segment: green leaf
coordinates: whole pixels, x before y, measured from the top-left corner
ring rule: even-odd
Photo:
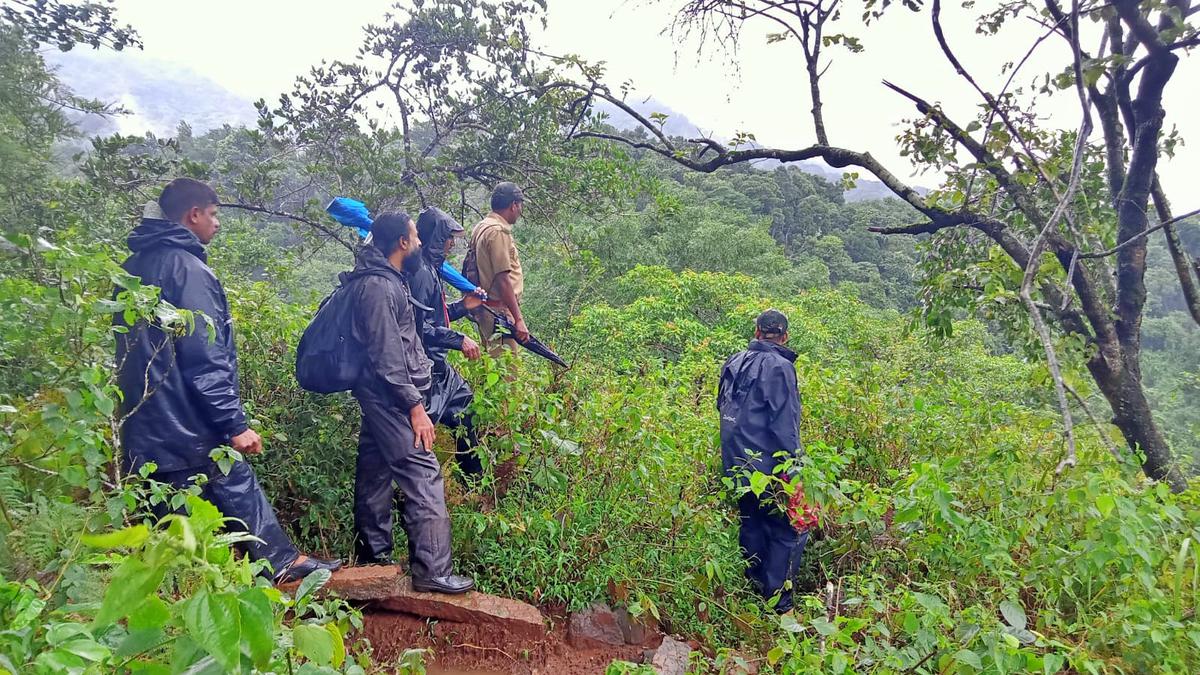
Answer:
[[[782,659],[785,654],[784,650],[781,646],[776,646],[767,653],[767,660],[770,666],[774,666]]]
[[[58,623],[52,625],[47,632],[46,637],[46,642],[52,646],[55,646],[83,635],[90,637],[86,626],[74,623]]]
[[[183,613],[184,623],[191,638],[207,651],[218,663],[228,671],[240,670],[241,619],[237,597],[229,593],[213,594],[203,590],[186,603]]]
[[[96,534],[86,534],[81,537],[81,541],[88,546],[101,549],[128,548],[136,548],[141,546],[149,536],[149,529],[144,525],[137,525],[116,531]]]
[[[93,630],[105,627],[117,620],[126,616],[144,602],[147,596],[156,591],[163,577],[163,569],[152,567],[138,558],[128,557],[114,574],[106,591],[101,608],[92,624]]]
[[[837,626],[833,623],[823,618],[818,617],[811,622],[814,628],[822,635],[827,637],[836,634],[838,630]]]
[[[216,659],[211,656],[207,656],[199,660],[183,671],[181,675],[228,675],[229,671],[225,669]]]
[[[330,665],[333,659],[334,647],[333,640],[329,632],[321,626],[310,624],[300,624],[293,629],[293,643],[300,655],[320,665]]]
[[[223,520],[223,516],[215,505],[195,495],[189,495],[187,501],[189,516],[193,530],[200,536],[211,534],[221,527]]]
[[[260,669],[265,669],[269,662],[273,650],[275,622],[270,602],[261,589],[256,588],[243,591],[238,597],[242,623],[242,635],[249,648],[250,654],[255,666]]]
[[[147,652],[163,642],[164,634],[163,629],[153,628],[146,628],[142,629],[131,629],[127,635],[116,648],[115,653],[118,658],[125,659]]]
[[[79,639],[65,643],[58,648],[92,662],[99,662],[104,660],[111,656],[111,650],[107,647],[103,646],[91,639]]]
[[[333,668],[340,668],[345,660],[346,654],[344,640],[340,629],[335,622],[329,622],[325,624],[325,628],[330,635],[333,646],[332,662]]]
[[[299,603],[313,593],[321,588],[328,582],[331,577],[331,572],[326,569],[319,569],[305,577],[298,588],[296,596],[296,602]]]
[[[37,672],[60,673],[73,673],[82,672],[86,665],[80,657],[60,650],[56,650],[48,652],[42,652],[36,659],[35,664],[40,667]]]
[[[982,670],[983,666],[980,658],[977,654],[970,650],[962,649],[954,654],[953,659],[958,662],[972,667],[977,670]]]
[[[1184,570],[1188,557],[1188,551],[1192,537],[1189,536],[1184,538],[1179,551],[1176,555],[1174,579],[1175,584],[1174,593],[1174,600],[1177,614],[1183,614],[1182,594],[1185,573]]]
[[[760,472],[755,472],[750,475],[750,491],[757,497],[761,497],[761,496],[769,484],[771,477]]]
[[[172,514],[162,519],[159,523],[168,522],[167,532],[177,540],[180,547],[190,555],[195,553],[197,543],[195,533],[189,518],[176,514]]]
[[[159,628],[165,626],[170,619],[170,612],[166,603],[156,595],[152,595],[128,615],[127,625],[132,630]]]
[[[803,631],[803,626],[792,616],[785,614],[780,617],[780,627],[784,630],[791,633],[799,633]]]
[[[1005,620],[1012,628],[1019,631],[1025,629],[1027,621],[1025,611],[1021,605],[1010,600],[1006,600],[1001,602],[999,609]]]
[[[1111,495],[1105,494],[1101,494],[1096,499],[1096,506],[1103,517],[1107,518],[1111,514],[1115,507],[1115,500]]]
[[[1053,675],[1061,670],[1065,661],[1063,657],[1056,653],[1048,653],[1043,656],[1043,671],[1044,675]]]
[[[944,613],[948,611],[948,608],[941,598],[933,595],[914,591],[913,595],[917,602],[928,611],[936,613]]]

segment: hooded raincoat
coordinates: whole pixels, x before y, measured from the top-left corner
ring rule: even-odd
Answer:
[[[422,267],[409,279],[414,300],[421,306],[415,310],[422,326],[422,336],[426,353],[432,362],[432,385],[428,413],[433,420],[455,430],[457,449],[456,458],[461,469],[470,476],[482,473],[482,465],[474,450],[478,442],[473,419],[468,409],[473,399],[473,392],[467,382],[446,360],[447,350],[461,350],[464,336],[449,327],[449,323],[467,314],[461,300],[447,304],[440,271],[445,260],[445,243],[463,229],[450,215],[437,208],[430,208],[419,215],[417,227],[423,250]]]
[[[794,364],[796,354],[782,345],[764,340],[753,340],[747,349],[729,358],[722,369],[716,404],[719,412],[722,460],[726,474],[744,484],[744,470],[772,475],[777,465],[800,450],[799,427],[801,407]],[[739,542],[748,562],[746,574],[765,599],[776,598],[774,608],[781,613],[792,608],[792,592],[788,583],[796,573],[808,534],[799,534],[768,492],[761,497],[748,493],[738,499],[740,527]]]
[[[173,338],[154,325],[140,324],[117,336],[118,383],[124,395],[120,409],[125,418],[120,432],[131,468],[152,460],[160,471],[179,471],[208,465],[210,451],[248,429],[240,398],[232,319],[223,287],[208,266],[204,246],[190,230],[168,220],[145,218],[130,235],[127,242],[132,254],[124,263],[124,268],[147,284],[161,288],[161,299],[176,307],[203,313],[208,321],[196,316],[194,332]],[[124,327],[123,316],[117,314],[113,322]]]
[[[179,487],[188,486],[197,474],[208,477],[201,494],[232,519],[230,529],[247,531],[260,541],[243,544],[253,559],[267,559],[278,573],[297,558],[298,553],[278,521],[248,462],[236,462],[227,473],[221,472],[208,454],[248,428],[240,397],[232,319],[224,289],[207,264],[205,249],[197,237],[183,226],[158,217],[146,217],[127,239],[132,254],[123,267],[146,284],[161,288],[161,299],[180,309],[203,313],[208,321],[197,316],[193,333],[173,337],[151,323],[127,326],[119,313],[113,321],[129,330],[117,336],[118,383],[123,393],[121,437],[125,464],[132,470],[149,461],[156,465],[153,479]]]

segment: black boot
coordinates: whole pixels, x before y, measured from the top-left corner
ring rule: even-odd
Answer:
[[[275,575],[274,581],[277,585],[301,580],[314,572],[323,569],[333,572],[341,568],[342,564],[340,560],[327,560],[309,556],[304,562],[298,563],[294,561]]]
[[[448,594],[460,594],[468,592],[474,588],[473,578],[452,574],[448,575],[423,579],[415,577],[412,580],[414,591]]]

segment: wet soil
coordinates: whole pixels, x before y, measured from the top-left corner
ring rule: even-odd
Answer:
[[[648,646],[609,646],[581,649],[573,648],[566,640],[566,616],[548,613],[552,627],[539,639],[510,635],[502,626],[429,620],[409,615],[368,608],[364,610],[364,628],[361,635],[371,642],[375,662],[379,664],[395,663],[406,649],[421,648],[432,650],[425,657],[430,675],[590,675],[603,672],[611,662],[618,659],[637,663],[642,661],[644,650],[656,647],[660,637]]]

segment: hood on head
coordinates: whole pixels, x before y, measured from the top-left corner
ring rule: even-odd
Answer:
[[[203,261],[207,261],[205,248],[195,234],[181,225],[160,217],[151,217],[151,214],[161,216],[161,212],[146,208],[146,214],[126,239],[128,247],[134,253],[159,246],[171,246],[188,251]]]
[[[435,269],[440,268],[445,259],[445,243],[458,233],[464,232],[462,226],[450,215],[438,208],[432,207],[420,213],[417,222],[417,229],[418,235],[422,242],[423,253],[426,259]]]

